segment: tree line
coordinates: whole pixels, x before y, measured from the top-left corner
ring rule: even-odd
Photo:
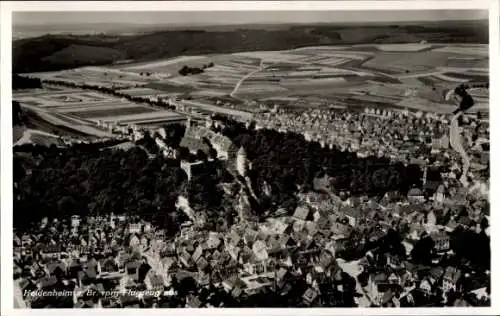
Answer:
[[[16,74],[12,74],[12,86],[13,90],[28,89],[34,89],[41,88],[41,80],[37,78],[32,78],[20,76]]]
[[[212,62],[208,63],[210,64],[206,64],[201,67],[192,67],[185,65],[178,71],[179,74],[183,76],[201,74],[199,73],[203,73],[205,69],[210,68],[214,66],[214,63]]]

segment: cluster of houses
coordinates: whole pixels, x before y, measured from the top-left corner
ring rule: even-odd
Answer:
[[[269,304],[295,306],[462,306],[489,305],[489,271],[477,271],[453,264],[446,259],[453,254],[452,234],[458,227],[476,234],[489,233],[489,215],[487,195],[473,194],[451,178],[442,182],[424,180],[424,188],[412,188],[405,197],[396,192],[387,192],[383,198],[351,197],[311,192],[298,194],[299,203],[292,215],[281,214],[259,223],[241,215],[235,224],[220,231],[209,231],[191,222],[184,223],[175,238],[170,238],[167,233],[140,219],[123,216],[114,216],[44,220],[36,231],[14,234],[14,279],[19,290],[15,295],[32,307],[202,307],[247,306],[252,299],[266,297]],[[325,112],[313,110],[300,115],[283,114],[263,116],[257,119],[257,126],[305,133],[305,139],[325,144],[344,144],[362,154],[385,147],[399,157],[413,154],[412,150],[405,151],[401,146],[416,148],[423,144],[438,153],[449,149],[445,118],[391,111],[356,113]],[[207,126],[188,126],[180,145],[197,154],[201,151],[208,156],[228,162],[243,179],[250,165],[243,148],[236,148],[229,139],[210,128],[218,122],[207,121]],[[415,262],[412,252],[421,239],[429,236],[436,258],[428,265]],[[471,138],[473,151],[486,152],[487,129],[477,121],[469,120],[468,129],[472,128],[475,136]],[[166,157],[177,157],[180,153],[166,145],[166,131],[159,129],[154,142]],[[205,161],[182,160],[181,165],[189,179]],[[381,246],[394,230],[401,239],[400,246],[387,249]],[[29,295],[37,291],[58,291],[71,294],[55,296]],[[178,206],[186,206],[188,217],[195,218],[186,198],[180,196]],[[145,136],[142,131],[127,127],[125,131],[138,139]],[[427,162],[425,154],[418,158]]]
[[[316,193],[299,194],[300,202],[292,216],[271,217],[264,222],[249,221],[243,218],[225,231],[208,231],[187,223],[175,238],[167,238],[165,232],[143,221],[122,216],[93,217],[84,219],[74,216],[69,220],[42,221],[38,231],[14,235],[14,275],[24,301],[31,306],[116,307],[166,307],[177,301],[176,306],[195,307],[225,306],[231,300],[242,306],[253,296],[268,295],[302,306],[438,306],[452,300],[450,304],[477,304],[489,302],[489,286],[488,271],[466,271],[439,260],[428,266],[412,263],[411,250],[424,235],[432,237],[434,250],[445,258],[451,251],[450,235],[458,226],[479,233],[487,228],[487,210],[475,208],[466,191],[451,192],[441,184],[435,192],[413,189],[405,197],[390,191],[380,200],[356,197],[344,198]],[[384,253],[368,247],[384,239],[392,228],[402,232],[402,251]],[[357,269],[344,265],[343,253],[361,248],[361,255],[352,262]],[[36,291],[65,291],[73,295],[57,297],[28,295]],[[217,294],[225,298],[215,301],[210,298]],[[476,299],[471,303],[471,292]]]
[[[301,113],[288,113],[282,111],[278,113],[268,112],[254,115],[258,128],[270,128],[285,132],[289,131],[303,134],[306,140],[319,142],[322,146],[335,147],[355,152],[361,157],[372,156],[384,156],[396,161],[400,161],[422,165],[428,164],[427,159],[432,156],[434,160],[444,166],[443,153],[452,160],[458,162],[460,158],[450,149],[448,124],[449,120],[446,116],[419,112],[383,110],[368,108],[363,112],[358,112],[327,110],[307,110]],[[489,148],[489,130],[488,123],[472,115],[468,115],[463,118],[462,126],[466,147],[474,151],[473,163],[476,170],[483,170],[488,166]]]

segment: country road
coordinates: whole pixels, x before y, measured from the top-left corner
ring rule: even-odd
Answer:
[[[460,181],[465,187],[468,186],[467,177],[467,173],[470,167],[470,159],[463,147],[459,130],[458,123],[458,119],[461,113],[457,113],[452,119],[450,123],[450,144],[453,149],[461,155],[463,161],[462,174]]]
[[[261,60],[259,67],[259,68],[256,69],[242,77],[236,84],[233,90],[230,94],[231,97],[234,97],[234,95],[237,91],[243,82],[250,77],[256,73],[265,69],[264,64],[264,60]]]

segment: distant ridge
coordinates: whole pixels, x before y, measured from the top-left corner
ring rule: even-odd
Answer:
[[[157,26],[146,26],[142,29],[118,29],[112,25],[108,25],[108,31],[88,31],[94,34],[82,34],[81,30],[72,34],[49,35],[15,40],[13,44],[13,72],[21,73],[59,70],[83,66],[108,64],[122,60],[146,61],[183,55],[212,54],[262,50],[280,50],[319,45],[345,45],[375,43],[380,44],[403,43],[423,41],[438,43],[470,43],[487,44],[489,40],[487,25],[484,20],[469,20],[465,21],[434,21],[423,23],[410,22],[394,23],[354,23],[276,24],[272,27],[254,24],[181,27],[180,25],[167,29]],[[105,59],[98,56],[99,52],[107,52]],[[85,51],[91,53],[87,59]],[[67,52],[70,46],[72,52]]]

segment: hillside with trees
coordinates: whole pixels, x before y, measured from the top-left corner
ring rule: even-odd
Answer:
[[[222,163],[216,161],[193,177],[189,183],[177,160],[167,159],[158,153],[152,137],[147,134],[137,147],[126,152],[102,148],[102,144],[75,145],[68,148],[45,147],[28,145],[18,147],[14,156],[14,224],[18,227],[26,227],[44,217],[61,217],[75,214],[86,215],[90,214],[123,213],[134,214],[153,221],[156,225],[168,228],[173,234],[178,228],[184,215],[176,211],[174,206],[178,195],[187,195],[194,210],[206,213],[208,218],[222,216],[230,220],[232,202],[224,194],[218,184],[230,181]],[[417,166],[390,163],[387,159],[373,157],[357,158],[355,154],[334,149],[323,148],[317,143],[305,141],[302,135],[265,130],[246,129],[243,124],[226,119],[222,133],[231,138],[238,147],[243,145],[252,164],[252,169],[249,174],[261,203],[254,210],[259,216],[282,207],[292,213],[297,204],[297,192],[314,190],[314,180],[324,174],[331,176],[330,188],[337,194],[344,192],[354,195],[366,194],[373,196],[381,196],[387,191],[396,190],[406,194],[409,188],[420,185],[422,174]],[[177,149],[184,130],[181,126],[174,125],[167,130],[169,144]],[[267,195],[263,187],[264,182],[268,184],[271,192]],[[156,155],[151,159],[146,151]]]
[[[183,215],[175,211],[174,205],[178,195],[184,190],[186,176],[180,167],[167,166],[161,155],[152,160],[148,159],[146,152],[138,147],[125,152],[88,146],[76,146],[63,149],[37,146],[30,148],[30,155],[14,153],[14,227],[26,228],[46,216],[50,218],[56,217],[61,218],[76,214],[83,215],[102,215],[111,213],[136,215],[152,221],[158,226],[167,228],[173,235],[178,228]]]
[[[265,182],[270,185],[272,194],[267,198],[267,206],[280,206],[292,211],[296,204],[296,192],[301,191],[308,191],[313,189],[313,182],[316,177],[321,177],[325,174],[332,178],[331,187],[336,194],[343,192],[356,195],[382,196],[388,191],[399,191],[404,194],[412,187],[421,185],[422,172],[417,165],[406,166],[401,163],[391,163],[389,159],[376,157],[358,158],[355,153],[348,152],[337,149],[322,148],[319,143],[306,141],[303,136],[295,133],[280,133],[276,131],[264,129],[260,130],[248,129],[241,123],[230,120],[225,120],[226,127],[221,132],[232,139],[238,147],[242,146],[246,149],[248,158],[252,163],[252,169],[249,175],[255,183],[261,184]],[[256,189],[260,196],[265,196],[260,184]]]
[[[279,28],[269,28],[264,25],[245,28],[245,26],[229,27],[206,27],[202,30],[180,30],[158,31],[130,36],[87,35],[83,36],[57,35],[48,35],[36,38],[18,40],[13,43],[13,73],[20,73],[59,70],[88,65],[102,65],[125,60],[144,61],[186,55],[229,53],[248,51],[293,49],[299,47],[319,45],[378,43],[382,44],[426,41],[436,43],[488,43],[487,21],[468,21],[457,22],[441,21],[437,23],[430,22],[418,26],[410,24],[393,25],[371,24],[364,25],[348,24],[283,25]]]

